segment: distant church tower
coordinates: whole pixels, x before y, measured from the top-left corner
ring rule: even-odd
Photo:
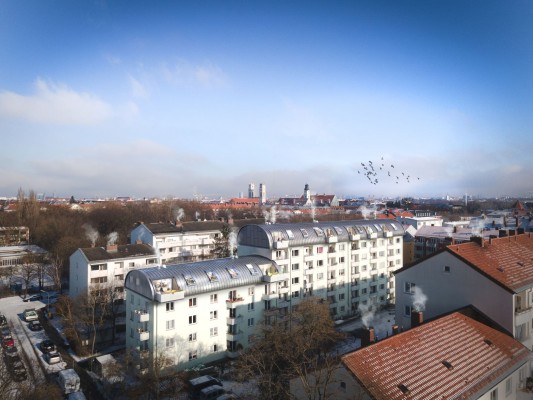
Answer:
[[[311,200],[311,195],[310,191],[309,186],[308,184],[305,184],[304,191],[304,202],[306,205],[310,204]]]
[[[254,198],[255,196],[255,185],[254,183],[250,183],[249,185],[248,192],[248,198]]]
[[[259,186],[259,203],[262,205],[266,204],[266,185],[262,183],[260,183]]]

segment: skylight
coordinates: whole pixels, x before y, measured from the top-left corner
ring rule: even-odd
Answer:
[[[246,266],[252,275],[258,275],[259,273],[258,269],[257,268],[256,269],[254,265],[250,264],[246,264]]]
[[[214,272],[210,271],[206,271],[206,273],[210,282],[218,282],[218,277]]]
[[[229,273],[231,278],[236,279],[234,278],[238,278],[238,273],[235,269],[231,268],[227,268],[228,273]]]

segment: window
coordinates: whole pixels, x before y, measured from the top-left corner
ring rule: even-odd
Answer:
[[[344,300],[345,299],[345,295],[346,294],[342,293],[338,295],[338,299],[340,300]]]
[[[196,307],[197,303],[197,299],[195,298],[190,298],[189,301],[189,307]]]
[[[197,340],[197,334],[196,332],[194,333],[189,334],[188,340],[189,342],[193,342]]]
[[[451,271],[451,267],[449,266],[444,266],[443,271],[443,272],[448,273],[452,272]]]
[[[498,400],[498,388],[496,388],[490,392],[490,400]]]
[[[107,264],[100,264],[96,265],[91,265],[91,271],[100,271],[107,270]]]
[[[167,330],[171,330],[175,328],[175,320],[169,320],[167,321],[166,322],[166,328]]]
[[[292,278],[292,284],[298,284],[299,282],[299,277],[294,277],[296,278]]]
[[[189,354],[189,361],[196,359],[197,359],[197,350],[193,350],[195,351],[190,351]]]
[[[196,324],[197,322],[197,316],[195,315],[191,315],[193,316],[189,316],[189,324]]]
[[[166,303],[166,311],[173,311],[174,309],[174,302],[170,302]]]
[[[510,377],[506,380],[505,385],[506,389],[506,396],[509,396],[511,394],[512,390],[512,377]]]
[[[249,303],[248,306],[248,311],[250,311],[254,310],[254,303],[252,302],[253,303]]]
[[[342,381],[340,383],[340,387],[341,391],[345,393],[346,391],[346,382]]]
[[[345,274],[345,270],[344,269],[340,269],[339,272],[339,276],[343,276]]]
[[[218,282],[218,277],[214,272],[210,271],[205,271],[208,278],[210,282]]]
[[[294,250],[293,249],[291,253],[293,257],[295,257],[299,256],[299,250],[297,249]]]
[[[411,306],[406,305],[404,308],[404,314],[405,316],[410,317],[411,315]]]
[[[318,273],[317,276],[317,280],[321,280],[323,279],[323,275],[325,274],[322,273]]]
[[[214,328],[210,328],[210,336],[213,337],[218,336],[218,327],[212,327]]]
[[[295,298],[299,297],[299,291],[295,291],[292,293],[292,297]]]
[[[175,343],[175,339],[173,338],[166,338],[165,343],[166,347],[174,347]]]
[[[299,270],[299,264],[297,263],[293,263],[291,269],[294,271]]]
[[[210,302],[213,303],[217,303],[218,301],[218,295],[216,294],[211,294],[210,297]]]
[[[255,295],[254,294],[254,287],[250,287],[248,290],[248,294],[251,296]]]
[[[248,321],[248,326],[254,326],[254,318],[249,318]]]
[[[323,260],[317,260],[317,266],[323,266]]]
[[[361,291],[363,295],[366,294],[367,294],[367,288],[363,288]]]
[[[352,297],[355,298],[359,297],[359,290],[353,290],[352,293]]]
[[[210,319],[212,320],[217,319],[218,315],[218,313],[215,309],[215,311],[211,311],[210,314]]]
[[[338,247],[340,251],[344,251],[345,249],[345,245],[343,244],[339,244]]]
[[[308,237],[308,233],[306,229],[301,228],[300,230],[302,234],[303,237],[306,238]]]
[[[415,283],[409,282],[405,282],[405,284],[404,289],[405,293],[413,294],[414,293]]]
[[[323,248],[322,246],[318,246],[317,249],[317,251],[315,252],[319,253],[323,253]]]
[[[106,283],[107,281],[107,277],[100,277],[96,278],[91,278],[91,283],[95,284],[98,283]]]
[[[218,350],[218,346],[219,345],[215,344],[212,346],[212,352],[217,352]]]

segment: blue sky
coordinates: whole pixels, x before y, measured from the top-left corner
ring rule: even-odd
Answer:
[[[0,196],[15,196],[19,187],[41,193],[80,197],[121,196],[237,197],[251,182],[267,184],[268,196],[300,195],[306,182],[315,193],[334,193],[340,196],[436,196],[469,194],[488,196],[533,195],[533,74],[533,4],[529,1],[268,1],[83,1],[59,0],[31,1],[3,0],[0,9]],[[383,160],[374,185],[363,174],[361,163],[377,165]]]

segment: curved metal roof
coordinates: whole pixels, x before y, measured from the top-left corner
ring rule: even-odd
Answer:
[[[262,256],[247,256],[243,257],[209,260],[191,263],[171,265],[133,270],[128,273],[125,282],[125,287],[148,298],[155,299],[156,288],[155,283],[165,280],[172,282],[172,286],[184,291],[184,295],[189,296],[224,289],[229,289],[247,285],[254,285],[262,282],[263,277],[268,269],[274,267],[277,271],[278,267],[275,262]]]
[[[393,236],[403,236],[404,230],[399,222],[393,220],[391,221],[384,219],[377,219],[373,220],[360,220],[305,223],[273,224],[247,225],[241,228],[238,235],[238,241],[239,245],[243,245],[266,248],[272,248],[275,241],[288,239],[290,246],[300,246],[327,243],[326,236],[337,236],[338,241],[349,241],[349,234],[357,234],[361,235],[361,239],[366,239],[369,233],[377,233],[382,235],[383,231],[387,231],[392,232]]]

